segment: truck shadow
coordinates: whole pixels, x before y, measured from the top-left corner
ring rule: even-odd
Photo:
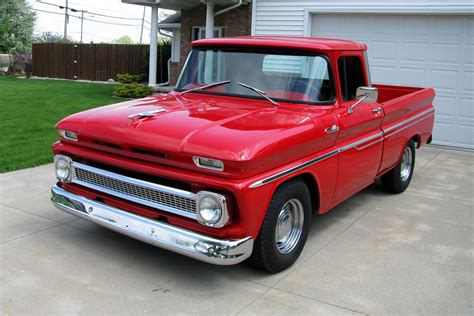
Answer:
[[[103,238],[109,239],[107,251],[112,253],[111,257],[122,256],[124,260],[123,265],[133,262],[133,267],[127,268],[132,278],[135,273],[150,275],[150,280],[161,280],[159,285],[149,285],[155,290],[162,293],[172,291],[174,287],[178,287],[184,282],[188,288],[203,291],[207,290],[207,286],[223,286],[232,279],[238,279],[268,286],[272,286],[321,250],[329,244],[356,221],[384,198],[387,194],[382,191],[378,184],[374,184],[339,205],[326,214],[313,216],[311,228],[306,245],[300,257],[293,267],[276,275],[257,270],[244,262],[235,266],[216,266],[205,263],[149,245],[87,222],[81,223],[83,227],[74,226],[83,232],[79,234],[92,234],[100,238],[93,238],[99,242]],[[161,277],[166,275],[166,284],[162,284]],[[91,235],[88,235],[85,239],[90,239]]]

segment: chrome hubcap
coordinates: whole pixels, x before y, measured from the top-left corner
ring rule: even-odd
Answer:
[[[400,174],[402,181],[407,181],[410,176],[412,169],[412,151],[410,147],[406,147],[402,156]]]
[[[302,233],[304,218],[304,213],[302,203],[297,199],[291,199],[284,204],[278,216],[275,234],[276,247],[281,254],[289,254],[295,247],[297,245]]]

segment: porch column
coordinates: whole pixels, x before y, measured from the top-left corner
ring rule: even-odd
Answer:
[[[157,47],[158,25],[158,6],[151,6],[151,27],[150,40],[149,63],[149,86],[156,86],[157,70]]]
[[[206,7],[206,28],[205,37],[208,38],[213,38],[214,36],[214,3],[209,1],[205,1]]]

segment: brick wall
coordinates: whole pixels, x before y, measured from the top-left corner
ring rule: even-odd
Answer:
[[[181,23],[181,33],[180,62],[171,63],[171,85],[175,85],[185,61],[190,50],[192,38],[192,28],[196,26],[205,26],[206,22],[206,7],[204,4],[194,8],[186,10],[182,10]],[[237,8],[219,15],[215,17],[215,27],[224,27],[224,36],[229,37],[246,35],[250,35],[251,31],[251,5],[243,5]],[[221,10],[223,8],[216,5],[215,11]]]

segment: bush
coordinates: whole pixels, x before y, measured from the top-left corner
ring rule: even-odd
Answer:
[[[143,75],[133,75],[126,73],[124,74],[117,74],[117,81],[121,82],[126,84],[137,83],[141,82],[143,78]]]
[[[134,83],[128,83],[119,86],[115,88],[113,93],[115,96],[129,98],[139,98],[147,96],[151,94],[152,90],[148,86],[140,84]]]

